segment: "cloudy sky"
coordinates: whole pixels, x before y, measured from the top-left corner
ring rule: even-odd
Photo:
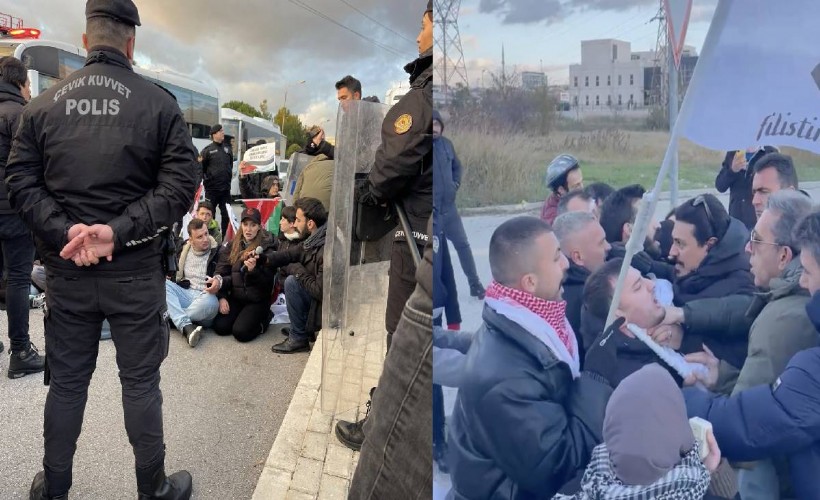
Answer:
[[[286,106],[299,115],[306,125],[322,123],[331,136],[334,128],[337,104],[334,83],[348,73],[362,80],[364,95],[377,95],[382,102],[389,87],[408,80],[402,67],[418,55],[416,41],[426,0],[227,0],[136,0],[142,24],[137,33],[136,61],[143,66],[166,68],[216,84],[223,102],[237,98],[256,106],[266,98],[273,113],[282,105],[286,87],[304,79],[306,84],[290,86]],[[43,38],[81,45],[81,35],[84,30],[84,0],[0,0],[0,12],[22,18],[27,26],[43,29]],[[363,38],[320,16],[325,16],[368,38]]]
[[[462,0],[459,18],[459,26],[470,86],[480,85],[483,70],[500,72],[501,48],[503,43],[508,71],[512,67],[519,71],[546,71],[550,84],[568,83],[568,64],[580,63],[582,40],[613,38],[631,42],[633,51],[655,49],[658,23],[650,20],[657,14],[660,2],[656,0]],[[693,45],[700,52],[717,0],[694,0],[686,41],[686,45]],[[485,84],[489,85],[490,77],[484,72]]]

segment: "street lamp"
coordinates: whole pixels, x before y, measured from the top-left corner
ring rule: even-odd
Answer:
[[[283,110],[283,114],[281,122],[281,133],[284,134],[284,125],[286,109],[286,105],[288,92],[289,88],[296,85],[304,84],[307,81],[303,80],[299,81],[286,86],[284,97]]]

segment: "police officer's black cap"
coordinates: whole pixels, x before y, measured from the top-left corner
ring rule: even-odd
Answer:
[[[137,7],[132,0],[88,0],[86,6],[86,19],[91,19],[97,17],[108,17],[127,25],[134,26],[141,26]]]
[[[428,0],[427,5],[426,11],[424,12],[432,12],[433,8],[432,4],[432,0]]]
[[[212,126],[210,131],[210,135],[213,135],[217,133],[223,129],[222,125],[220,124],[216,124]]]

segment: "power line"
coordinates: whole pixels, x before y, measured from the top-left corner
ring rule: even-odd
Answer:
[[[340,0],[340,1],[371,21],[380,26],[388,31],[409,42],[413,43],[415,42],[404,35],[394,30],[370,16],[345,0]]]
[[[398,50],[386,45],[359,32],[339,22],[318,10],[306,4],[299,0],[289,0],[289,2],[307,11],[332,23],[352,33],[378,47],[398,57],[402,57],[407,56]]]

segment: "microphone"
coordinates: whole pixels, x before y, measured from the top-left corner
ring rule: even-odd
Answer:
[[[261,255],[263,252],[263,247],[261,246],[257,246],[254,251],[253,253],[257,256]],[[241,267],[241,272],[243,273],[247,271],[247,267],[243,264]]]

